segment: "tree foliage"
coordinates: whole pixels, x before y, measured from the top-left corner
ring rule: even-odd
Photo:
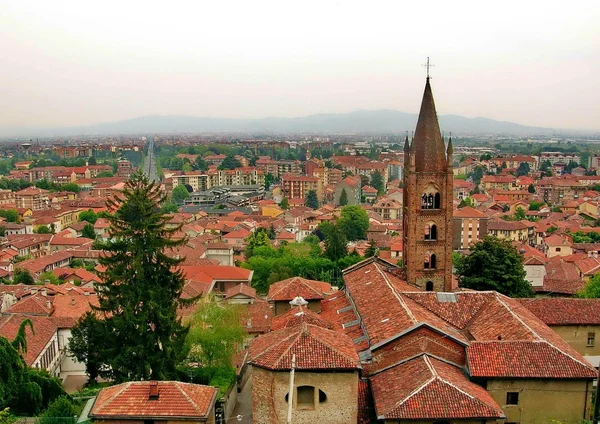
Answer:
[[[525,279],[525,274],[522,257],[509,241],[500,239],[487,235],[483,240],[477,243],[472,249],[470,254],[462,257],[456,262],[456,271],[459,277],[459,286],[477,290],[494,290],[511,297],[530,297],[534,294],[531,285]]]
[[[347,240],[352,241],[364,239],[366,238],[367,231],[369,227],[369,218],[366,211],[359,205],[347,205],[342,208],[340,218],[338,223]]]
[[[178,204],[182,204],[184,200],[189,198],[191,196],[190,195],[187,189],[184,185],[178,185],[173,189],[172,196],[172,201],[173,201]]]
[[[365,252],[365,258],[367,258],[372,257],[377,255],[377,251],[378,251],[376,244],[374,240],[370,240],[369,245]]]
[[[375,171],[371,176],[371,180],[370,182],[372,187],[378,190],[378,195],[382,195],[385,191],[385,186],[383,177],[379,171]]]
[[[80,222],[85,221],[91,224],[95,224],[98,218],[98,215],[91,209],[86,210],[88,211],[81,211],[78,218]]]
[[[259,228],[249,235],[245,240],[247,244],[246,247],[245,254],[246,258],[251,258],[253,255],[256,248],[263,246],[268,246],[271,244],[269,236],[267,230],[264,228]]]
[[[347,192],[345,188],[343,188],[341,192],[340,197],[338,203],[339,206],[346,206],[348,203],[348,197]]]
[[[17,210],[13,209],[3,209],[1,210],[0,211],[0,217],[1,217],[5,218],[7,222],[18,222],[19,220],[19,215]]]
[[[530,166],[528,162],[521,162],[518,167],[517,170],[516,176],[518,177],[521,176],[528,175],[530,171]]]
[[[600,273],[597,273],[592,277],[582,290],[578,293],[578,297],[585,298],[600,298]]]
[[[35,284],[35,283],[34,279],[29,270],[22,268],[16,268],[13,274],[13,284],[22,284],[31,285]]]
[[[27,326],[33,331],[31,320],[23,320],[15,338],[12,343],[0,335],[0,412],[7,407],[16,414],[37,414],[51,402],[59,396],[65,394],[59,379],[51,376],[44,370],[30,369],[26,364],[21,354],[27,352],[26,333]]]
[[[73,424],[77,421],[78,409],[67,396],[61,396],[49,404],[47,409],[41,415],[40,424]]]
[[[324,235],[324,246],[325,248],[324,253],[326,257],[333,261],[336,261],[347,255],[347,236],[342,226],[339,221],[330,223],[326,221],[319,226]]]
[[[101,354],[97,347],[103,345],[106,328],[100,320],[98,320],[92,312],[88,312],[80,318],[76,326],[73,328],[68,348],[71,354],[79,361],[85,363],[86,367],[86,372],[89,378],[88,385],[94,384],[98,376],[103,363],[103,359]]]
[[[89,223],[88,223],[84,225],[82,232],[82,237],[92,239],[92,240],[96,238],[96,233],[95,233],[93,225]]]
[[[313,209],[318,209],[319,205],[317,194],[315,190],[309,190],[306,196],[305,201],[305,206],[309,207]]]
[[[236,158],[232,155],[227,155],[226,157],[219,166],[218,169],[221,170],[231,170],[242,167],[242,163]]]
[[[229,367],[233,362],[233,355],[242,344],[246,336],[246,332],[241,323],[241,315],[242,311],[239,305],[217,302],[211,297],[200,302],[196,311],[189,321],[190,329],[186,338],[186,344],[187,360],[205,367]]]
[[[166,199],[158,187],[139,172],[128,180],[122,193],[107,202],[108,206],[117,212],[110,218],[109,241],[102,244],[102,248],[107,254],[99,257],[99,263],[107,268],[100,276],[103,280],[102,289],[98,291],[99,307],[95,308],[100,316],[104,337],[98,345],[88,349],[97,349],[102,367],[99,373],[118,382],[145,379],[165,379],[174,378],[176,373],[175,365],[180,356],[187,331],[177,316],[177,308],[184,302],[179,298],[185,281],[180,270],[174,271],[183,259],[175,258],[166,250],[185,244],[187,239],[172,239],[172,235],[181,230],[181,225],[174,227],[167,226],[168,218],[161,213],[159,206]]]

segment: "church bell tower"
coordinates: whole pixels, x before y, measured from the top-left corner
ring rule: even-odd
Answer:
[[[453,283],[452,270],[452,234],[453,186],[452,142],[450,138],[446,149],[440,130],[429,77],[427,76],[421,107],[416,128],[412,142],[406,137],[404,149],[404,181],[403,238],[403,266],[407,282],[429,291],[453,291],[458,287]]]

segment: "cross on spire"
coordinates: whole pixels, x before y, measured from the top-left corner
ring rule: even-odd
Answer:
[[[429,72],[431,67],[435,66],[432,64],[430,64],[430,59],[431,58],[427,57],[427,62],[425,64],[421,65],[426,68],[427,78],[428,80],[430,77]]]

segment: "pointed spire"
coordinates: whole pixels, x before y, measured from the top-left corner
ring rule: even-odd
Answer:
[[[446,167],[445,145],[442,139],[429,78],[427,78],[420,111],[413,142],[415,157],[416,172],[440,172],[445,171]]]
[[[404,147],[404,153],[408,155],[410,147],[408,135],[408,131],[407,130],[406,135]]]
[[[451,157],[453,153],[453,148],[452,143],[451,132],[450,135],[447,148],[447,157],[448,161],[451,161],[452,159]]]

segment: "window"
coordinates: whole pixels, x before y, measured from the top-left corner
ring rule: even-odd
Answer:
[[[434,285],[435,284],[431,281],[427,281],[426,286],[426,291],[433,291]]]
[[[434,224],[427,224],[425,228],[424,240],[428,240],[431,241],[437,240],[437,226]]]
[[[315,388],[312,386],[299,386],[297,389],[297,409],[314,409],[315,405],[314,402]]]
[[[561,248],[559,247],[557,247],[556,250],[556,252],[561,252]]]
[[[587,338],[587,346],[589,347],[593,347],[595,344],[595,333],[593,332],[589,332]]]
[[[428,253],[425,255],[424,264],[424,269],[435,269],[436,267],[436,255],[432,253]]]
[[[319,390],[319,403],[323,403],[327,401],[327,395],[321,390]]]
[[[519,393],[517,392],[507,392],[506,401],[506,405],[518,405],[519,399]]]

